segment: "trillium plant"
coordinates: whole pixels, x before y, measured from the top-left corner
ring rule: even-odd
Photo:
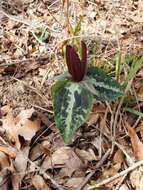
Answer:
[[[85,43],[82,40],[81,43],[80,56],[74,47],[70,45],[66,45],[66,62],[68,71],[59,78],[52,87],[52,94],[56,126],[59,130],[63,139],[66,144],[69,143],[75,132],[80,126],[84,124],[88,116],[92,109],[93,103],[94,100],[105,101],[114,101],[119,97],[123,95],[120,84],[115,80],[108,76],[104,71],[97,67],[93,66],[87,66],[87,48]]]

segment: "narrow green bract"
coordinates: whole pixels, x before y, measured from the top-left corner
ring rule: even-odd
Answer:
[[[67,81],[64,83],[63,81],[59,81],[53,86],[52,90],[54,107],[55,119],[56,125],[60,131],[65,143],[68,143],[71,138],[76,130],[78,128],[84,123],[88,115],[92,108],[93,99],[93,95],[87,90],[80,85],[80,83],[70,82],[72,81]]]

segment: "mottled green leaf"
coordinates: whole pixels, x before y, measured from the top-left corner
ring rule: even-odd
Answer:
[[[93,99],[93,95],[86,89],[81,86],[80,83],[75,83],[70,81],[63,83],[60,82],[62,81],[58,81],[54,86],[52,89],[53,93],[52,92],[53,98],[54,110],[56,126],[60,131],[65,143],[68,143],[71,138],[76,130],[77,129],[84,123],[88,115],[92,108]]]
[[[66,80],[61,80],[57,81],[53,86],[52,85],[51,92],[53,98],[56,94],[57,96],[57,94],[61,89],[65,87],[65,85],[70,81]]]
[[[97,67],[89,67],[87,71],[87,78],[85,78],[86,86],[88,86],[88,90],[92,90],[91,92],[95,95],[96,99],[102,101],[113,101],[117,99],[118,97],[123,96],[123,91],[122,93],[121,85],[115,80],[109,76],[102,70]]]

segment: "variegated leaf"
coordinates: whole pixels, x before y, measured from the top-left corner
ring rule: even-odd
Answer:
[[[65,84],[63,81],[59,81],[53,86],[52,90],[54,107],[55,119],[56,125],[60,132],[66,144],[67,143],[68,143],[71,138],[76,130],[77,129],[84,123],[88,115],[92,108],[93,99],[93,95],[87,90],[80,85],[80,83],[75,83],[70,81],[66,81]]]
[[[117,99],[119,97],[124,95],[121,89],[121,85],[115,80],[113,79],[109,76],[102,70],[97,67],[89,67],[87,71],[87,78],[85,79],[86,85],[86,89],[88,85],[88,90],[90,90],[95,96],[97,100],[104,101],[113,101]]]

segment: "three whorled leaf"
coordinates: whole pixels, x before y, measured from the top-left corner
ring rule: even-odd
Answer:
[[[124,95],[124,94],[122,90],[121,85],[115,80],[109,76],[101,69],[97,67],[89,67],[87,71],[85,82],[87,84],[85,85],[91,93],[93,93],[96,99],[96,100],[105,101],[113,101],[117,99],[119,97]]]
[[[116,100],[120,96],[124,95],[121,88],[120,84],[115,80],[108,76],[105,72],[100,69],[96,67],[90,67],[87,69],[87,73],[83,80],[79,83],[70,81],[67,79],[57,81],[52,87],[52,93],[54,109],[55,119],[56,125],[60,132],[63,138],[65,143],[68,143],[74,134],[76,130],[77,129],[85,122],[88,115],[92,108],[93,100],[94,96],[97,100],[104,101],[112,101]]]
[[[69,81],[57,81],[52,88],[52,92],[54,109],[55,119],[56,125],[60,131],[65,143],[68,143],[71,138],[75,132],[85,121],[88,115],[92,108],[93,100],[93,95],[86,89],[81,86],[80,83],[77,83]]]

